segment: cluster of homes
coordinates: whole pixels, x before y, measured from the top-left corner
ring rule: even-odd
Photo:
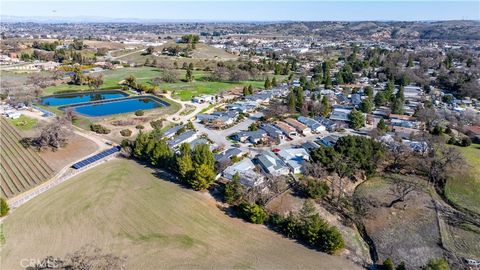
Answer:
[[[215,112],[208,114],[197,114],[196,119],[203,124],[212,128],[224,128],[232,125],[238,120],[241,114],[246,114],[254,112],[261,107],[268,104],[273,98],[277,98],[285,96],[288,92],[288,88],[286,84],[269,90],[264,90],[254,94],[246,96],[244,100],[234,102],[225,106],[224,110]],[[199,97],[195,97],[192,101],[197,103],[208,102],[212,102],[210,96],[201,96]]]
[[[184,125],[177,125],[170,128],[163,132],[163,137],[167,140],[167,144],[172,150],[177,151],[182,143],[189,143],[190,147],[194,149],[196,145],[205,144],[209,145],[212,151],[217,145],[211,143],[205,136],[201,136],[196,130],[189,129]]]

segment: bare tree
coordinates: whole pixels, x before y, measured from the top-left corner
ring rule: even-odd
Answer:
[[[389,156],[390,163],[388,167],[388,170],[395,172],[397,172],[403,169],[408,165],[407,161],[411,158],[412,154],[411,150],[407,146],[402,143],[394,143],[391,147],[390,149]]]
[[[467,166],[462,155],[457,149],[446,145],[443,143],[430,143],[428,153],[424,159],[422,159],[423,163],[423,166],[426,171],[428,176],[429,182],[435,185],[440,192],[443,192],[443,188],[449,175],[455,170],[461,170],[462,167]]]
[[[56,119],[48,124],[42,128],[40,135],[32,140],[32,144],[40,150],[49,147],[54,151],[60,148],[65,146],[73,135],[71,128],[71,122],[67,119],[63,117],[57,117]]]
[[[93,269],[105,270],[112,269],[117,269],[121,270],[126,269],[126,256],[120,257],[113,254],[104,253],[101,249],[92,244],[87,245],[75,252],[67,255],[64,259],[60,258],[56,258],[52,256],[48,256],[39,263],[33,266],[27,267],[28,270],[53,269],[86,269],[84,270]]]
[[[318,162],[308,162],[303,165],[304,170],[304,174],[307,176],[310,176],[315,178],[318,179],[326,177],[328,174],[325,167],[320,163]]]
[[[393,179],[393,182],[390,188],[389,194],[394,196],[395,199],[392,200],[388,206],[389,208],[394,206],[396,203],[400,202],[404,202],[408,194],[409,194],[417,189],[417,183],[411,181],[400,179]]]

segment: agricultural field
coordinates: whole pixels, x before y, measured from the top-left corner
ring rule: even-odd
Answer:
[[[448,180],[445,189],[445,194],[452,203],[461,207],[480,214],[480,144],[473,144],[468,147],[456,147],[463,154],[468,166],[467,170],[462,170],[461,172],[457,172],[455,176]]]
[[[18,131],[12,126],[2,117],[0,117],[2,136],[0,136],[1,146],[1,163],[1,196],[3,197],[10,198],[31,188],[43,182],[53,176],[53,169],[35,152],[31,149],[23,147],[20,143],[21,137]]]
[[[19,118],[15,119],[8,119],[9,122],[17,128],[22,131],[28,131],[32,129],[38,122],[38,120],[37,119],[28,117],[22,114]]]
[[[5,219],[3,227],[4,245],[0,252],[2,269],[16,269],[21,258],[43,258],[48,255],[62,257],[87,245],[94,245],[109,253],[119,256],[126,256],[126,269],[184,269],[188,268],[203,269],[361,269],[347,260],[308,249],[269,230],[263,226],[251,224],[228,216],[217,207],[216,202],[208,193],[204,194],[183,188],[173,182],[162,180],[162,173],[143,166],[131,160],[115,160],[92,169],[33,199],[13,212]]]

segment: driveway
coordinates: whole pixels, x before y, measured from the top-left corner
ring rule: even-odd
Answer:
[[[193,122],[194,127],[201,133],[205,133],[213,142],[220,146],[224,146],[226,148],[232,147],[233,143],[226,138],[228,136],[232,135],[232,134],[243,130],[247,130],[250,125],[256,121],[256,120],[250,118],[246,118],[241,122],[227,129],[223,130],[216,130],[207,128],[206,126],[196,121]]]

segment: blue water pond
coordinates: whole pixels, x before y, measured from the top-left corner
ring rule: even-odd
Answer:
[[[72,108],[74,112],[83,115],[91,117],[106,116],[108,115],[119,114],[134,112],[138,110],[147,110],[156,108],[161,107],[169,106],[169,104],[157,98],[153,97],[134,97],[130,98],[126,98],[118,100],[90,103],[63,107],[60,109]]]
[[[129,94],[119,91],[103,91],[101,92],[92,92],[78,93],[64,94],[49,96],[41,98],[41,104],[49,106],[61,106],[73,104],[77,103],[81,103],[95,101],[106,100],[126,97]]]

